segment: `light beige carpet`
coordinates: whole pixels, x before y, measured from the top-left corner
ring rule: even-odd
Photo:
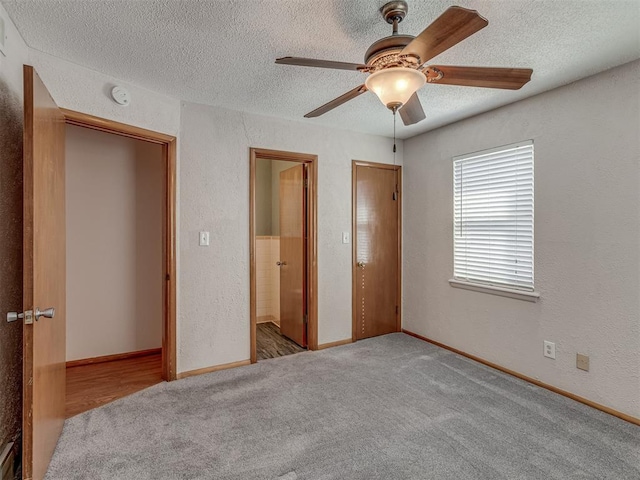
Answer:
[[[322,351],[300,353],[247,366],[160,385],[67,420],[46,479],[135,480],[184,479],[248,480],[359,479],[364,480],[461,479],[640,479],[640,428],[598,411],[403,334],[392,334]]]

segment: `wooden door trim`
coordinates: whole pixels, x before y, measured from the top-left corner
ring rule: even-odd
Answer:
[[[357,160],[352,160],[352,341],[357,342],[357,316],[358,312],[356,295],[357,289],[357,267],[356,263],[357,257],[357,223],[356,219],[357,193],[357,186],[356,167],[364,167],[377,168],[396,171],[398,176],[398,273],[396,281],[397,288],[398,310],[396,317],[396,332],[401,332],[402,318],[402,167],[399,165],[387,164]]]
[[[60,109],[65,117],[66,123],[114,134],[158,144],[167,144],[175,141],[175,137],[165,134],[126,124],[83,113],[62,108]]]
[[[61,108],[66,123],[95,130],[162,145],[165,175],[165,184],[163,230],[164,241],[163,246],[163,274],[165,278],[163,314],[162,367],[162,376],[164,380],[169,381],[176,380],[177,374],[176,359],[177,355],[176,340],[176,233],[176,177],[177,143],[176,137],[165,134],[70,110]]]
[[[401,166],[399,165],[388,164],[372,162],[365,161],[359,160],[352,160],[352,166],[356,166],[371,167],[390,170],[394,170],[401,171]]]
[[[308,317],[307,334],[308,350],[318,350],[318,279],[317,254],[317,155],[256,148],[250,148],[250,279],[250,363],[257,363],[256,338],[257,310],[256,305],[256,238],[255,233],[256,229],[255,198],[256,163],[257,159],[270,160],[282,160],[308,164],[308,196],[307,211],[308,233],[307,248],[308,256],[307,260],[308,276]]]

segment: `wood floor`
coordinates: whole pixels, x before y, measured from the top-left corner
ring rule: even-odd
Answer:
[[[287,338],[281,335],[279,327],[273,323],[261,323],[257,324],[257,333],[256,342],[257,360],[263,360],[298,353],[306,350]]]
[[[71,417],[162,382],[161,372],[162,368],[161,354],[158,353],[142,357],[132,358],[67,368],[66,375],[66,418]]]

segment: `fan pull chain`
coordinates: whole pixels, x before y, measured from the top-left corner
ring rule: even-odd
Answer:
[[[394,142],[393,147],[393,164],[395,168],[396,162],[396,111],[394,108],[393,112],[394,138],[393,137]],[[397,193],[398,186],[396,180],[396,185],[393,193],[392,198],[395,202],[397,199]],[[397,171],[396,174],[397,176]]]
[[[394,161],[394,165],[395,167],[396,157],[396,110],[393,110],[393,138],[394,142],[393,145]]]

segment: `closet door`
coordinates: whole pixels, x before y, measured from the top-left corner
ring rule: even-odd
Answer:
[[[357,162],[354,165],[354,220],[353,309],[354,313],[353,332],[353,339],[357,340],[389,333],[400,331],[400,211],[399,167],[387,165],[364,164]]]

